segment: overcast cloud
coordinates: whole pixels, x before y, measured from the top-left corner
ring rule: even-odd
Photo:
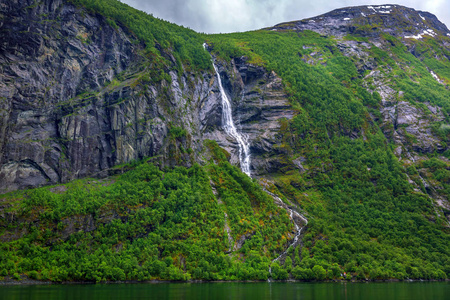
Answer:
[[[193,29],[199,32],[212,33],[221,33],[254,30],[275,25],[279,23],[313,17],[335,9],[350,6],[387,4],[387,1],[370,0],[366,1],[356,0],[285,0],[120,0],[138,9],[152,14],[156,17]],[[399,4],[419,10],[431,12],[437,16],[441,22],[450,27],[450,0],[397,0],[394,4]]]

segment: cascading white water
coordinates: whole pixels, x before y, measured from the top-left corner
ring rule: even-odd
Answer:
[[[295,227],[296,231],[296,234],[293,241],[286,250],[275,259],[272,262],[272,263],[278,261],[282,256],[286,254],[290,247],[296,244],[303,228],[304,227],[300,227],[294,222]],[[288,208],[287,210],[289,210],[291,219],[293,219],[293,214],[295,214],[299,217],[305,220],[307,219],[305,218],[296,212]],[[307,223],[306,221],[306,223],[305,226]]]
[[[223,110],[222,119],[224,129],[226,133],[232,137],[238,142],[239,148],[239,158],[242,171],[250,177],[251,177],[250,166],[250,150],[247,142],[247,138],[242,134],[238,132],[234,123],[232,115],[231,102],[228,97],[223,87],[220,75],[213,59],[212,62],[217,78],[219,86],[221,97]],[[206,50],[206,44],[203,44],[203,45]]]
[[[274,194],[264,189],[264,191],[272,197],[278,205],[284,208],[288,211],[289,211],[290,217],[294,222],[295,230],[296,228],[296,233],[293,242],[289,245],[285,251],[272,261],[272,263],[273,263],[279,260],[282,256],[286,255],[288,251],[291,246],[295,246],[301,234],[302,230],[304,226],[300,228],[294,220],[294,214],[305,222],[305,226],[309,223],[308,222],[307,218],[295,211],[291,209],[286,205],[285,205],[281,199]],[[272,275],[271,265],[269,268],[269,273],[271,277]],[[268,281],[270,282],[270,277]]]

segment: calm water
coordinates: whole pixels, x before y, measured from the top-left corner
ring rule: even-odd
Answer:
[[[402,283],[212,283],[194,284],[184,283],[162,284],[122,284],[100,285],[73,285],[33,286],[0,286],[0,299],[10,300],[21,299],[51,300],[56,299],[79,299],[83,300],[98,299],[183,299],[193,300],[202,299],[243,299],[247,300],[282,299],[309,299],[332,300],[336,299],[387,300],[411,300],[422,299],[427,300],[450,299],[450,283],[444,282],[406,282]]]

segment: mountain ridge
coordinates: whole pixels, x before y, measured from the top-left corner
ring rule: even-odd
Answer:
[[[346,31],[352,33],[360,27],[365,25],[369,26],[373,24],[379,26],[370,28],[373,30],[381,29],[381,31],[397,36],[407,37],[408,36],[417,36],[417,34],[425,32],[431,27],[438,32],[428,33],[428,35],[432,36],[437,34],[450,36],[450,32],[446,25],[440,22],[435,15],[428,12],[420,11],[400,5],[390,4],[381,5],[354,6],[336,9],[321,15],[297,21],[284,22],[268,28],[268,30],[288,29],[299,30],[312,30],[321,33],[339,34],[338,27],[348,28]],[[328,32],[327,27],[331,27]]]

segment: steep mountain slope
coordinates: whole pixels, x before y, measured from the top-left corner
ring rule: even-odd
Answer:
[[[383,5],[342,8],[314,18],[277,25],[269,30],[281,30],[292,29],[296,31],[312,30],[321,34],[332,35],[336,41],[336,46],[342,54],[352,60],[358,74],[357,83],[371,93],[376,92],[380,95],[380,104],[370,106],[378,111],[369,111],[371,119],[377,122],[388,140],[395,147],[394,152],[413,177],[408,179],[416,188],[427,192],[441,206],[449,208],[445,190],[447,183],[434,180],[422,161],[428,159],[432,153],[444,162],[439,163],[442,170],[448,161],[447,131],[448,117],[448,96],[450,47],[450,31],[434,15],[396,5]],[[302,59],[308,64],[317,64],[316,59],[323,60],[322,55],[319,51]],[[423,169],[419,174],[413,168]],[[422,177],[431,177],[427,181]]]
[[[219,35],[201,35],[142,13],[114,0],[38,1],[12,2],[1,7],[1,47],[0,191],[20,190],[0,197],[2,256],[0,263],[1,276],[20,278],[20,274],[50,280],[197,279],[337,279],[346,271],[349,278],[369,279],[408,278],[443,279],[450,276],[449,194],[448,127],[450,104],[450,32],[434,15],[395,5],[343,8],[315,18],[286,23],[254,32]],[[250,148],[252,181],[238,170],[240,144],[224,130],[222,96],[209,51],[217,68],[224,90],[232,104],[232,118]],[[288,248],[305,221],[285,208],[306,214],[309,221],[298,241]],[[61,184],[32,190],[23,189],[51,184]],[[60,185],[87,176],[98,177]]]

